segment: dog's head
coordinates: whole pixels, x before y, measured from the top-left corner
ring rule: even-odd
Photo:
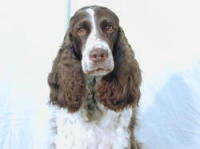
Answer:
[[[139,67],[132,50],[126,38],[122,29],[119,25],[119,20],[115,13],[114,13],[108,8],[97,6],[89,6],[78,10],[71,19],[69,25],[68,30],[66,34],[61,48],[54,62],[54,64],[48,80],[51,91],[50,97],[51,99],[51,103],[59,105],[61,107],[67,107],[72,112],[77,111],[87,97],[87,90],[85,78],[86,75],[101,76],[101,80],[95,84],[95,95],[96,99],[109,108],[116,111],[120,110],[129,105],[136,105],[139,99],[140,94],[139,87],[141,80],[141,76]]]
[[[119,29],[119,21],[117,16],[110,10],[104,7],[98,7],[92,6],[94,7],[86,7],[79,10],[75,14],[70,21],[70,29],[69,35],[73,45],[74,50],[79,58],[81,59],[81,63],[83,72],[88,75],[105,75],[113,70],[114,68],[113,51],[117,37]]]

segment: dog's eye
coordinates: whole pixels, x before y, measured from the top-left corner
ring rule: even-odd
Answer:
[[[103,32],[110,33],[114,32],[114,28],[113,25],[109,24],[105,25],[107,26],[104,26],[103,30],[105,31]]]
[[[83,27],[79,27],[77,30],[77,34],[80,36],[85,36],[87,34],[87,30]]]

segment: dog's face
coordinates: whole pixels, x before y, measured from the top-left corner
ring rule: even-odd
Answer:
[[[112,71],[114,68],[113,51],[117,37],[119,26],[119,22],[117,17],[114,13],[109,10],[105,8],[93,8],[89,7],[91,8],[85,8],[81,9],[72,17],[71,22],[71,38],[75,51],[80,55],[81,59],[81,63],[83,72],[88,75],[101,76],[105,75]]]
[[[67,108],[71,112],[77,112],[83,104],[88,99],[88,95],[90,92],[88,87],[92,87],[96,93],[93,93],[95,100],[112,110],[116,111],[120,111],[127,107],[135,107],[138,103],[140,95],[140,91],[139,88],[141,80],[141,74],[139,66],[134,56],[134,52],[129,43],[123,31],[122,27],[119,26],[119,19],[112,11],[107,8],[99,6],[88,6],[90,7],[85,7],[77,11],[70,21],[70,23],[62,45],[54,61],[52,70],[48,77],[48,82],[51,90],[50,95],[50,102],[53,104],[63,108]],[[86,75],[99,76],[95,84],[89,84],[90,78],[86,77]]]

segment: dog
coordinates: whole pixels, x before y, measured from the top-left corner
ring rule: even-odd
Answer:
[[[140,149],[139,143],[137,143],[134,133],[134,129],[136,124],[136,118],[137,108],[140,97],[141,71],[132,49],[126,37],[122,28],[119,24],[119,19],[115,13],[106,7],[98,6],[89,6],[80,9],[74,14],[70,20],[68,29],[61,47],[53,63],[53,67],[48,77],[48,83],[50,87],[50,103],[56,107],[56,114],[55,118],[56,128],[56,134],[54,142],[54,148],[59,149]]]

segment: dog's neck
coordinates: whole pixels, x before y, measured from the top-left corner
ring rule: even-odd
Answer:
[[[86,79],[86,83],[88,91],[88,95],[86,100],[82,102],[84,103],[83,104],[81,108],[81,114],[84,119],[85,120],[89,122],[99,120],[102,116],[104,112],[105,108],[104,110],[103,105],[99,104],[97,100],[95,98],[95,86],[97,81],[100,81],[101,77],[91,76],[86,76],[85,79]]]

